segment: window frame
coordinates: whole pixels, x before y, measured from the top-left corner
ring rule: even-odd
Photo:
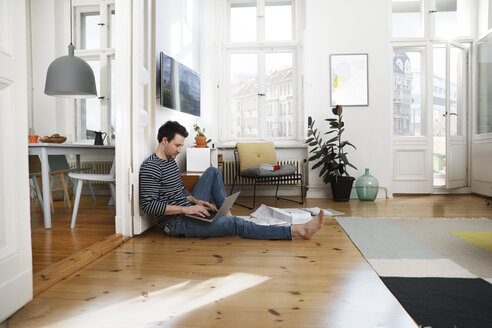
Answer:
[[[423,121],[425,118],[426,130],[422,137],[426,138],[432,135],[432,130],[433,94],[433,52],[434,46],[449,43],[473,44],[474,36],[476,32],[476,24],[471,23],[476,20],[477,14],[477,5],[475,1],[469,0],[470,12],[470,28],[471,36],[461,36],[451,39],[435,38],[435,31],[434,16],[432,12],[436,7],[436,0],[421,0],[423,17],[423,29],[424,33],[422,37],[414,38],[395,38],[391,35],[390,43],[392,47],[392,55],[396,50],[417,48],[419,47],[426,48],[423,54],[424,58],[421,63],[422,68],[422,77],[421,81],[426,85],[422,96],[426,99],[421,99],[421,103],[425,112],[425,117],[420,117]],[[395,140],[404,140],[408,138],[419,138],[419,136],[399,136],[394,134],[394,129],[392,129],[392,135]],[[466,87],[468,95],[470,90],[470,82],[468,81]],[[392,21],[392,10],[389,17]],[[393,86],[392,84],[392,97],[393,95]],[[471,108],[467,102],[469,110]],[[468,67],[468,75],[470,74]]]
[[[477,24],[472,23],[477,21],[477,2],[472,0],[466,0],[469,2],[470,14],[469,20],[470,28],[470,35],[464,35],[449,39],[436,37],[435,15],[434,14],[437,10],[437,0],[421,0],[421,20],[423,35],[422,37],[393,37],[392,32],[393,10],[390,14],[390,21],[391,31],[390,42],[412,42],[418,41],[441,42],[453,41],[467,43],[473,40],[477,30]]]
[[[115,9],[115,0],[74,0],[72,6],[72,11],[75,34],[74,40],[75,50],[75,55],[85,60],[89,61],[98,60],[100,64],[100,75],[98,95],[100,110],[101,131],[108,133],[108,144],[114,144],[115,140],[113,137],[111,121],[111,62],[115,57],[115,48],[109,46],[114,45],[114,41],[110,37],[112,27],[111,24],[111,14]],[[99,48],[89,49],[81,49],[82,33],[82,22],[81,18],[83,14],[99,12],[100,20],[99,40],[100,44]],[[87,136],[85,114],[82,109],[82,105],[83,99],[79,100],[78,99],[72,102],[74,110],[74,116],[75,142],[86,144],[93,143],[93,139],[88,139]]]
[[[237,140],[246,141],[259,140],[292,141],[300,140],[302,136],[302,117],[300,58],[300,43],[298,39],[298,0],[291,0],[292,39],[281,41],[265,41],[265,24],[264,17],[266,0],[256,0],[255,5],[257,9],[256,22],[257,34],[256,41],[236,42],[231,42],[231,5],[246,2],[241,0],[229,0],[224,2],[224,25],[225,29],[221,49],[221,55],[226,64],[224,68],[219,68],[222,88],[219,89],[221,121],[221,128],[219,134],[219,139],[224,142]],[[257,99],[258,119],[258,137],[236,137],[231,135],[229,128],[232,117],[230,109],[231,99],[231,85],[230,81],[231,71],[231,55],[250,53],[257,54],[257,72],[258,94],[266,94],[265,57],[267,53],[292,53],[292,93],[293,101],[291,110],[293,114],[292,136],[278,137],[266,137],[266,124],[265,119],[267,114],[266,97],[259,95]]]

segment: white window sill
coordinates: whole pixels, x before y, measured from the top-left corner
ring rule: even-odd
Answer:
[[[289,140],[291,141],[274,141],[274,144],[275,148],[306,148],[309,146],[303,142]],[[219,149],[233,149],[237,146],[235,141],[229,141],[231,142],[227,142],[217,143],[216,142],[215,147]],[[253,142],[257,142],[255,141],[250,141]]]

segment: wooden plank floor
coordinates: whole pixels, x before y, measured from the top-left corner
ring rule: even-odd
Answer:
[[[115,225],[114,221],[115,213],[115,207],[107,205],[109,197],[97,195],[95,203],[89,195],[81,197],[75,229],[70,229],[72,210],[62,201],[54,201],[55,212],[52,216],[52,229],[44,229],[44,217],[37,199],[31,200],[31,230],[33,262],[33,272],[35,273],[53,264],[78,251],[104,239],[110,235],[115,233]]]
[[[185,239],[169,237],[154,229],[134,238],[60,283],[43,292],[8,320],[9,327],[251,327],[417,327],[413,321],[386,288],[337,223],[329,218],[320,232],[311,241],[265,241],[247,240],[233,237]],[[379,199],[374,202],[362,202],[355,200],[345,203],[316,199],[307,200],[306,207],[332,208],[344,212],[347,216],[382,217],[492,217],[492,211],[483,198],[470,195],[398,196],[390,200]],[[264,198],[257,202],[280,207],[292,207],[293,203]],[[244,215],[251,211],[235,206],[233,214]]]

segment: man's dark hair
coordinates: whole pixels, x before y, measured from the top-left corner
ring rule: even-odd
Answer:
[[[159,143],[162,142],[163,137],[166,137],[169,142],[174,139],[175,135],[177,134],[181,135],[186,138],[187,136],[188,138],[188,133],[185,127],[180,124],[176,121],[168,121],[160,127],[158,133],[157,139]]]

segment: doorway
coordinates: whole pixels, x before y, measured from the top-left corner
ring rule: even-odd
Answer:
[[[432,193],[449,192],[453,189],[468,186],[468,149],[467,142],[469,71],[468,65],[469,45],[447,42],[436,43],[424,42],[413,46],[393,47],[393,144],[394,166],[393,188],[395,193]]]

